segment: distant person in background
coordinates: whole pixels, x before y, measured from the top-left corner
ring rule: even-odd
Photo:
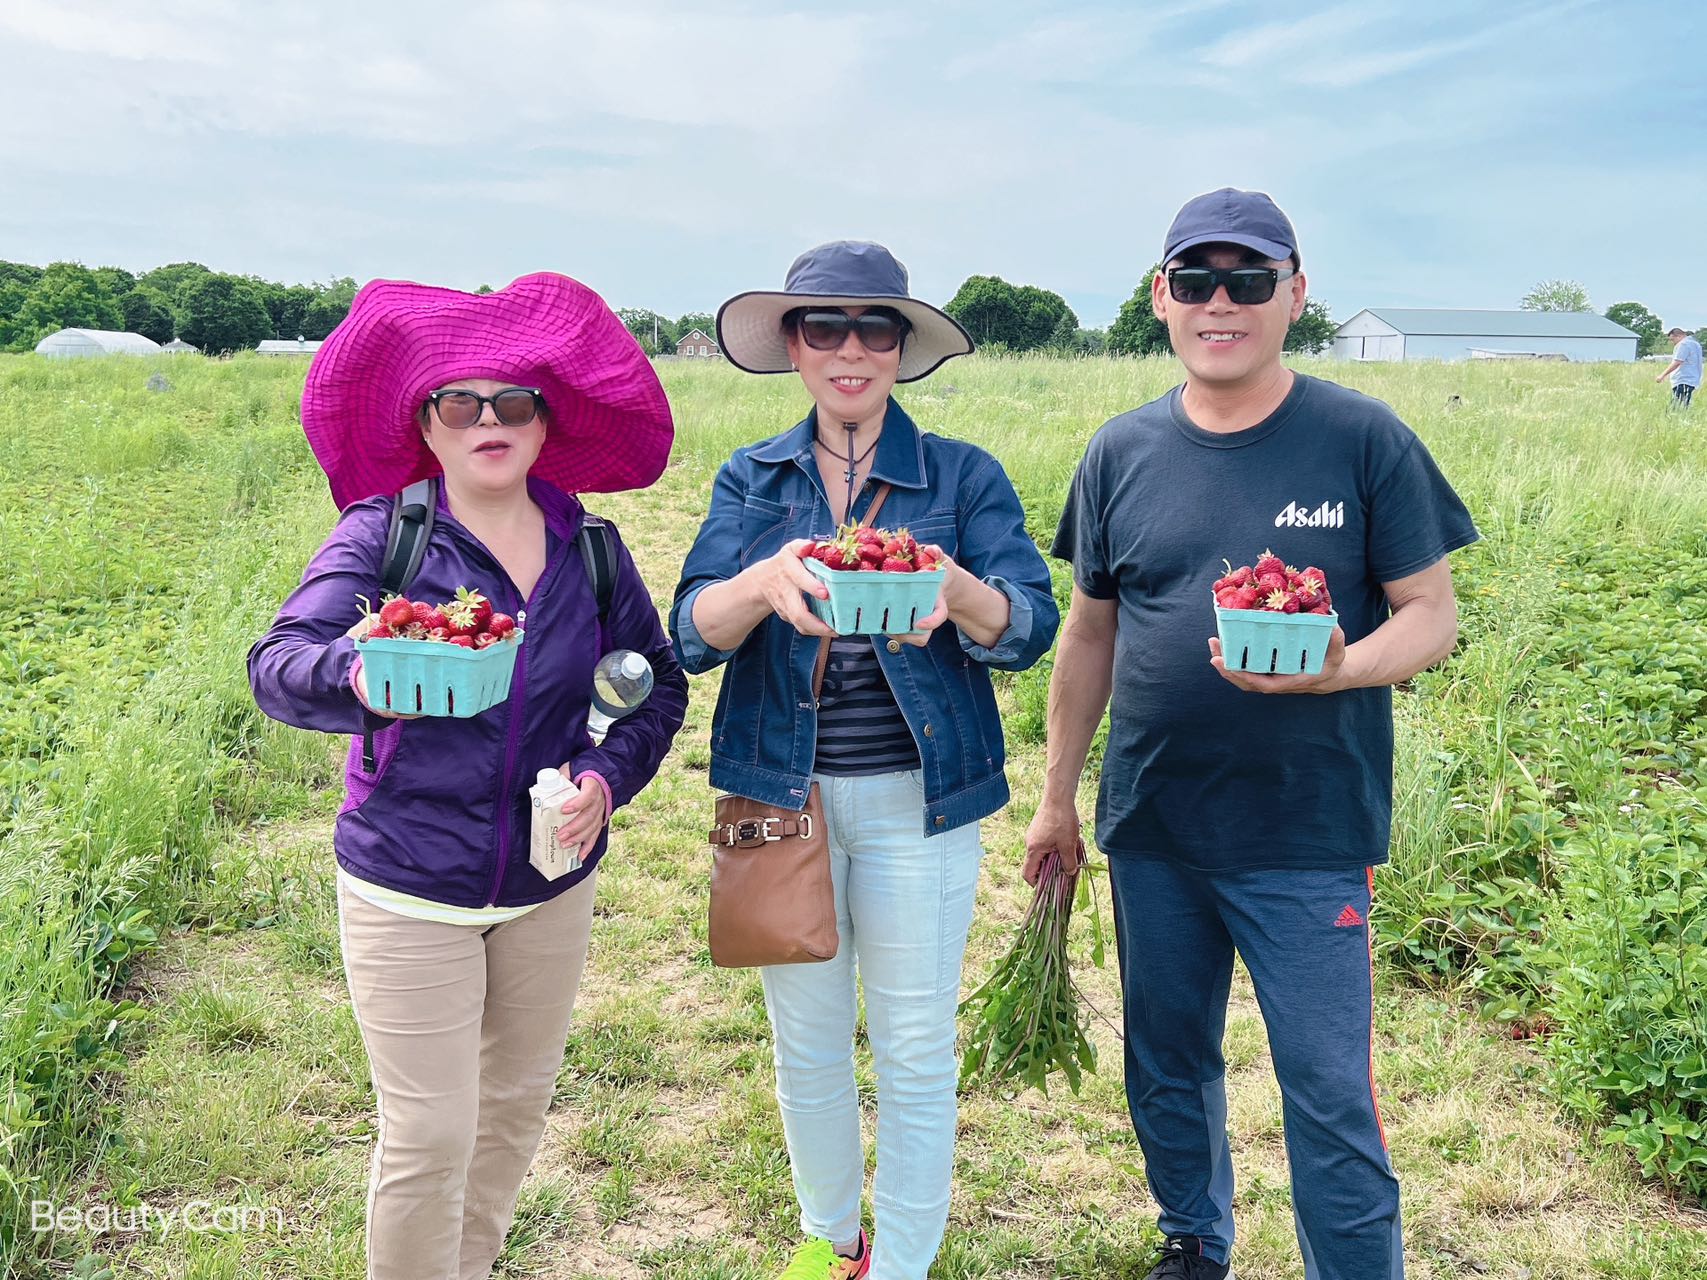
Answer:
[[[1701,385],[1703,366],[1703,350],[1700,342],[1681,327],[1674,327],[1667,333],[1674,346],[1674,359],[1655,379],[1656,383],[1671,377],[1673,392],[1673,407],[1679,409],[1689,408],[1694,391]]]

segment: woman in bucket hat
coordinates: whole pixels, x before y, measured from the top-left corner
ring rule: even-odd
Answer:
[[[247,661],[256,701],[269,716],[303,728],[352,735],[344,801],[335,828],[341,944],[351,999],[371,1064],[379,1121],[367,1199],[368,1275],[374,1280],[486,1277],[503,1244],[520,1184],[540,1140],[587,950],[596,875],[611,813],[651,780],[683,720],[687,687],[632,558],[615,537],[608,606],[601,612],[583,557],[581,492],[645,487],[663,471],[673,436],[670,411],[647,358],[597,294],[567,277],[541,272],[484,297],[399,281],[371,282],[315,356],[303,395],[302,425],[344,515]],[[367,626],[362,599],[378,602],[394,503],[405,484],[438,475],[436,515],[408,596],[433,602],[451,600],[460,586],[480,590],[496,610],[526,619],[508,697],[472,718],[395,716],[366,682],[354,636]],[[652,697],[595,746],[587,730],[593,664],[613,647],[644,653],[656,673]],[[541,769],[558,768],[574,785],[559,843],[581,846],[581,866],[550,880],[529,861],[529,785]]]
[[[799,806],[817,781],[825,813],[841,944],[826,963],[769,966],[761,970],[775,1046],[777,1090],[806,1238],[783,1275],[788,1280],[924,1280],[947,1224],[956,1119],[955,1009],[981,854],[977,822],[1007,802],[1002,731],[988,671],[1028,668],[1050,647],[1059,621],[1047,568],[1025,528],[1022,506],[999,462],[978,447],[921,431],[890,395],[895,383],[920,379],[973,344],[953,318],[909,295],[905,270],[882,245],[836,241],[797,258],[781,291],[741,293],[719,309],[718,340],[727,359],[751,373],[797,372],[814,405],[795,427],[735,452],[716,477],[708,515],[685,564],[670,617],[675,648],[690,673],[728,663],[711,732],[713,786],[769,805]],[[947,574],[934,608],[911,635],[834,638],[817,706],[812,697],[814,667],[827,626],[810,613],[804,596],[828,593],[802,566],[803,548],[866,514],[885,493],[877,524],[902,528],[946,554]],[[878,1087],[875,1234],[869,1249],[860,1219],[865,1166],[853,1056],[856,968],[863,987]]]

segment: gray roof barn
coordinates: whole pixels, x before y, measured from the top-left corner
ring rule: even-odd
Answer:
[[[321,340],[307,340],[300,337],[294,340],[277,339],[261,341],[256,349],[258,354],[276,356],[312,354],[318,350],[321,345]]]
[[[181,354],[188,353],[201,354],[198,348],[178,338],[175,338],[162,346],[162,351],[168,354]]]
[[[117,354],[138,355],[159,354],[161,346],[149,339],[137,333],[76,328],[65,328],[44,337],[35,347],[36,354],[56,358],[96,357]]]
[[[1500,310],[1381,308],[1363,309],[1335,330],[1332,353],[1342,358],[1389,361],[1426,359],[1457,360],[1479,358],[1560,358],[1574,361],[1635,360],[1639,339],[1635,333],[1601,316],[1590,313]]]

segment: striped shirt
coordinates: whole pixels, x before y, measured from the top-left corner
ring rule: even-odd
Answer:
[[[879,663],[872,636],[849,636],[832,639],[820,697],[815,771],[834,776],[860,776],[919,768],[921,763],[916,744]]]

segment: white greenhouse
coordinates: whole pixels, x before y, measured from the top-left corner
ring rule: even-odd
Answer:
[[[111,355],[142,355],[159,354],[163,348],[152,340],[136,333],[75,328],[66,328],[51,334],[41,340],[34,349],[37,354],[57,358],[97,357]]]
[[[198,348],[178,338],[175,338],[162,346],[162,351],[167,354],[202,354]]]
[[[1331,354],[1344,359],[1387,361],[1548,358],[1575,361],[1633,361],[1637,355],[1638,335],[1601,316],[1590,313],[1527,311],[1390,308],[1363,309],[1335,330]]]

